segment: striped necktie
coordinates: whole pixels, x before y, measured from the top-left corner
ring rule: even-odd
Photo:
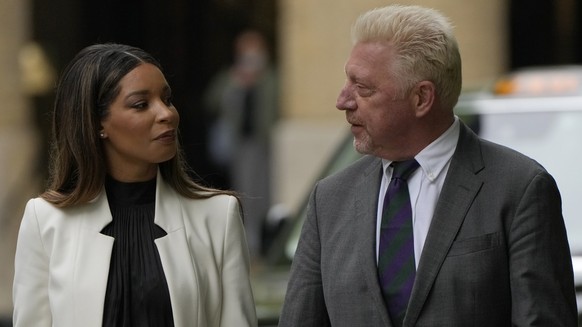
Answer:
[[[394,326],[402,326],[415,277],[414,245],[412,221],[412,212],[408,187],[406,179],[419,167],[418,162],[413,159],[408,161],[392,162],[393,174],[385,196],[382,213],[379,250],[378,269],[379,280],[390,317]]]

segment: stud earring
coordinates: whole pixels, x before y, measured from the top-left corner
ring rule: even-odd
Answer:
[[[102,132],[98,135],[102,138],[106,137],[104,136],[106,135]]]

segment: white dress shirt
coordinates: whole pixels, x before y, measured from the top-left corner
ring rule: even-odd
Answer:
[[[416,268],[417,267],[422,253],[422,251],[440,193],[444,182],[451,158],[456,148],[460,131],[458,117],[455,116],[453,124],[438,138],[421,151],[414,157],[420,166],[417,170],[410,175],[407,181],[410,195],[413,219],[414,247]],[[385,194],[392,176],[392,172],[391,161],[383,159],[383,175],[380,188],[377,212],[376,241],[376,259],[378,259],[378,252],[383,205]]]

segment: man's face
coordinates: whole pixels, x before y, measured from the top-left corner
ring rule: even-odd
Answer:
[[[347,122],[351,124],[351,130],[354,136],[354,146],[358,152],[377,156],[389,159],[395,154],[399,153],[399,149],[405,146],[409,133],[409,124],[414,121],[413,97],[407,96],[403,93],[397,79],[393,77],[394,72],[393,65],[395,58],[394,52],[389,42],[361,42],[354,46],[345,66],[346,82],[337,99],[336,107],[341,110],[345,110]]]

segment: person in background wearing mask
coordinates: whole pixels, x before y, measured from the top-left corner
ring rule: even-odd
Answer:
[[[219,72],[211,81],[205,95],[205,105],[212,122],[208,139],[209,153],[214,164],[221,169],[227,180],[228,187],[240,193],[245,215],[245,224],[252,258],[260,255],[263,223],[271,204],[272,183],[271,172],[271,147],[273,130],[278,118],[278,81],[276,72],[271,62],[268,45],[264,35],[253,29],[247,29],[238,34],[234,42],[234,62],[230,67]]]

